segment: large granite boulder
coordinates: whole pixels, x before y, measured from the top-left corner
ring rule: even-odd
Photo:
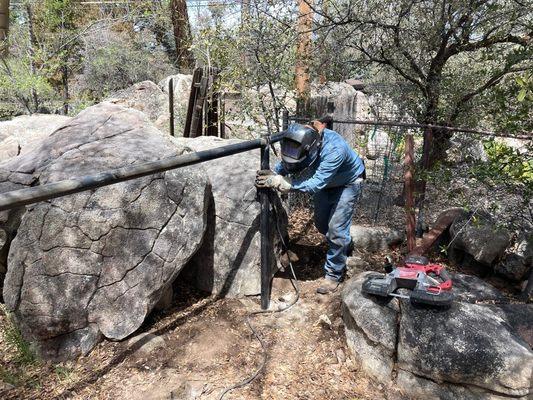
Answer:
[[[186,113],[191,89],[192,79],[192,75],[182,74],[175,74],[167,77],[158,83],[158,85],[163,92],[168,96],[169,94],[169,83],[171,79],[173,80],[174,106],[174,120],[176,136],[182,135],[186,120]],[[166,115],[166,111],[162,113]]]
[[[511,252],[508,253],[494,268],[495,272],[513,281],[520,281],[528,278],[529,272],[533,266],[533,233],[529,233],[520,238],[515,245]]]
[[[365,372],[384,384],[394,385],[410,398],[469,399],[527,399],[532,393],[533,354],[526,334],[533,329],[533,305],[517,304],[494,304],[490,300],[484,305],[485,291],[479,286],[480,293],[471,302],[457,299],[450,309],[444,310],[415,307],[406,299],[382,299],[361,293],[361,285],[372,273],[365,272],[358,275],[347,282],[342,293],[343,316],[348,346]],[[490,298],[493,294],[490,289],[487,294]]]
[[[167,94],[163,92],[157,84],[151,81],[144,81],[135,84],[130,87],[119,91],[111,95],[106,101],[119,105],[141,111],[147,115],[150,120],[156,127],[165,132],[168,132],[170,117],[168,109],[169,107],[168,103],[169,99]]]
[[[506,249],[510,244],[511,236],[505,228],[499,227],[494,219],[487,212],[477,211],[474,216],[472,213],[465,213],[454,220],[449,229],[451,239],[449,248],[451,257],[460,263],[465,255],[471,258],[481,265],[487,266],[491,266],[502,257]]]
[[[482,142],[480,139],[470,134],[457,132],[453,134],[449,141],[449,147],[446,151],[446,159],[448,162],[457,164],[468,163],[479,161],[487,162],[487,155]]]
[[[206,235],[201,248],[191,261],[190,274],[198,288],[222,296],[233,296],[254,295],[260,293],[260,207],[256,198],[255,175],[259,165],[259,151],[251,151],[207,162],[204,165],[211,181],[213,197],[208,210],[208,225]],[[272,193],[272,201],[276,204],[277,220],[271,222],[271,241],[277,254],[281,251],[281,246],[277,226],[283,236],[286,236],[287,215],[277,195]],[[195,151],[199,151],[239,142],[239,140],[227,140],[214,137],[199,137],[193,139],[177,138],[173,140],[180,145],[185,145]],[[272,271],[276,271],[278,264],[272,264]]]
[[[9,158],[26,153],[34,149],[42,140],[71,119],[70,117],[58,115],[35,114],[20,116],[8,121],[0,122],[0,162],[7,160]]]
[[[206,227],[206,207],[211,194],[206,172],[200,165],[145,177],[32,205],[16,212],[4,213],[4,218],[12,225],[19,221],[14,237],[9,244],[8,268],[3,291],[6,306],[13,314],[25,338],[35,343],[44,358],[68,358],[90,351],[102,336],[112,339],[123,339],[138,329],[166,290],[199,247]],[[0,190],[47,183],[172,156],[183,151],[152,125],[142,113],[104,102],[86,110],[54,133],[33,151],[0,164]]]
[[[174,102],[176,109],[186,109],[188,102],[191,88],[192,80],[192,75],[184,74],[175,74],[177,75],[172,75],[165,78],[158,83],[159,88],[166,94],[169,95],[169,83],[171,79],[173,80]]]
[[[374,160],[382,158],[386,156],[390,155],[391,141],[388,133],[380,129],[376,129],[367,131],[367,142],[365,150],[366,150],[365,154],[366,158],[370,160]]]

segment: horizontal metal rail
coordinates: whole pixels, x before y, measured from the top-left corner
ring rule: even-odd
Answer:
[[[530,140],[533,140],[533,132],[529,133],[514,135],[487,131],[477,130],[466,128],[437,125],[416,123],[412,123],[396,121],[363,120],[336,120],[334,119],[332,123],[361,125],[382,126],[404,127],[409,128],[418,128],[427,129],[425,128],[444,130],[468,133],[478,134],[487,136],[502,137]],[[292,116],[288,119],[297,122],[308,122],[311,121],[307,118]]]
[[[272,136],[269,140],[263,138],[222,146],[217,148],[200,151],[140,164],[80,177],[13,191],[0,194],[0,211],[11,209],[76,193],[142,177],[174,169],[188,166],[260,148],[265,145],[279,141],[283,136],[283,132]]]

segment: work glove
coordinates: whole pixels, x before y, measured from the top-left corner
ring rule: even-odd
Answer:
[[[269,170],[258,170],[256,176],[255,186],[259,188],[269,188],[277,190],[281,193],[286,193],[290,191],[292,187],[292,183],[290,178],[278,175]]]

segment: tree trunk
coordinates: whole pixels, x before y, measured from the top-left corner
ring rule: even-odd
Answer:
[[[9,6],[10,0],[0,0],[0,56],[2,57],[6,56],[8,51],[8,47],[4,41],[8,39],[9,21]]]
[[[295,84],[297,100],[297,114],[304,115],[308,110],[308,106],[310,95],[310,86],[309,67],[311,44],[311,31],[313,19],[313,13],[310,6],[314,2],[311,0],[298,0],[299,13],[298,24],[298,41],[296,58],[295,79]]]
[[[190,70],[193,65],[193,58],[191,53],[188,48],[190,42],[191,34],[187,10],[187,5],[185,0],[171,0],[170,4],[171,20],[172,20],[174,36],[176,48],[176,62],[179,67],[185,70]]]
[[[35,60],[35,49],[37,46],[37,41],[34,30],[33,21],[33,13],[32,6],[27,2],[26,8],[28,19],[29,41],[30,66],[32,75],[36,76],[36,69],[37,71]],[[31,90],[31,97],[32,95],[34,109],[33,112],[39,112],[39,102],[38,95],[35,89],[33,87]]]
[[[68,115],[69,111],[69,101],[70,97],[69,93],[68,76],[68,67],[66,64],[67,61],[65,59],[65,65],[62,66],[62,74],[63,96],[63,113],[64,115]]]
[[[434,163],[443,159],[450,145],[449,140],[452,135],[451,131],[439,129],[425,130],[424,137],[424,153],[428,158],[424,164],[425,169],[429,169]],[[428,94],[425,114],[423,123],[434,125],[447,125],[439,119],[438,111],[440,100],[440,89],[442,74],[442,69],[444,65],[444,60],[436,65],[434,70],[429,75],[427,81]]]

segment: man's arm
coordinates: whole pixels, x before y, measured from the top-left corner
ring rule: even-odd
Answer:
[[[312,177],[301,181],[296,179],[293,180],[292,185],[292,189],[310,193],[315,193],[325,188],[331,181],[342,164],[344,159],[341,153],[338,149],[332,149],[323,156],[317,169]]]
[[[273,171],[277,174],[284,176],[288,175],[288,173],[283,166],[281,162],[277,162],[275,166],[274,167]]]

